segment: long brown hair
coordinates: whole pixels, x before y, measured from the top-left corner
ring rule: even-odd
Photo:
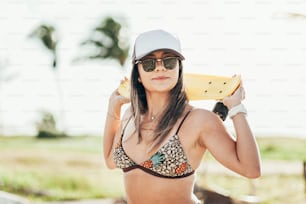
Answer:
[[[170,92],[170,99],[168,104],[164,112],[160,117],[161,118],[157,126],[154,130],[154,138],[153,143],[154,145],[151,150],[161,144],[169,133],[179,118],[181,117],[188,102],[188,99],[185,91],[183,87],[183,66],[181,60],[179,60],[179,75],[177,83],[174,88]],[[139,73],[137,64],[133,64],[133,69],[131,75],[131,104],[132,112],[136,129],[136,133],[138,136],[138,142],[141,142],[142,138],[140,131],[141,127],[140,119],[141,121],[141,115],[146,113],[148,110],[147,100],[144,86],[139,81]]]

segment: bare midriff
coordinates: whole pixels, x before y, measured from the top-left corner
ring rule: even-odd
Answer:
[[[145,172],[140,169],[134,169],[134,170],[124,173],[124,181],[126,193],[127,200],[128,204],[164,204],[168,203],[183,204],[195,204],[196,202],[193,198],[193,189],[195,176],[193,175],[188,176],[188,177],[172,179],[164,178],[160,178],[149,174]]]

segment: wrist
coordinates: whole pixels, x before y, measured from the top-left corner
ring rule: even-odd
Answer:
[[[240,103],[236,105],[231,107],[229,110],[228,115],[231,119],[232,118],[237,115],[237,114],[242,113],[246,115],[247,115],[247,111],[243,104],[241,103]]]
[[[108,111],[107,114],[107,116],[112,118],[116,120],[120,120],[120,116],[117,115]]]
[[[229,110],[238,105],[241,104],[241,101],[223,101],[224,104]]]
[[[118,106],[119,105],[113,106],[115,105],[111,104],[108,106],[107,113],[107,115],[115,119],[120,120],[121,111],[121,107],[120,105]]]

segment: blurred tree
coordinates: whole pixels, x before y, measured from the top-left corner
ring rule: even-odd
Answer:
[[[32,38],[37,38],[41,41],[45,48],[47,48],[51,53],[53,58],[52,67],[53,69],[57,69],[57,46],[58,42],[56,38],[56,31],[55,26],[42,24],[33,30],[33,32],[28,36]]]
[[[90,38],[81,43],[81,46],[87,46],[91,47],[94,51],[88,56],[82,57],[76,60],[85,59],[113,59],[119,62],[122,68],[123,67],[128,56],[129,48],[129,44],[127,38],[123,38],[120,34],[121,29],[123,28],[122,24],[116,21],[111,17],[107,17],[102,20],[98,26],[93,30]]]
[[[64,107],[62,89],[61,87],[59,73],[58,68],[57,49],[58,41],[57,36],[57,32],[54,26],[45,24],[41,24],[43,25],[40,25],[32,31],[29,35],[30,38],[35,38],[39,40],[45,48],[51,52],[52,56],[52,65],[51,67],[54,72],[55,80],[57,86],[59,97],[60,111],[61,125],[64,130],[65,130],[65,124],[64,126],[65,117],[63,107]]]
[[[56,123],[56,121],[52,113],[45,111],[41,111],[41,119],[40,121],[36,123],[37,133],[36,137],[37,136],[39,138],[55,138],[68,136],[63,133],[57,130]]]

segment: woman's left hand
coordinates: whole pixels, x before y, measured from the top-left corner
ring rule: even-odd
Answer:
[[[230,109],[235,106],[241,103],[241,101],[245,99],[245,92],[244,88],[242,84],[242,81],[239,86],[235,92],[230,96],[225,97],[222,102],[225,103],[223,104],[229,108],[227,109]]]

